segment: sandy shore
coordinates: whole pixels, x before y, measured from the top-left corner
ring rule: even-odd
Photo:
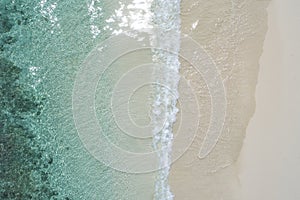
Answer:
[[[170,183],[171,189],[176,199],[183,200],[193,200],[197,199],[214,200],[220,199],[227,200],[241,200],[242,197],[241,188],[236,161],[239,155],[249,121],[253,114],[255,109],[255,91],[259,66],[259,60],[262,53],[264,39],[267,28],[267,13],[266,8],[269,1],[259,1],[249,0],[241,2],[216,0],[212,1],[205,1],[195,0],[193,1],[182,1],[181,9],[182,21],[182,32],[188,34],[204,49],[214,62],[223,82],[226,94],[226,115],[223,128],[217,143],[209,155],[201,159],[198,157],[201,146],[204,142],[204,139],[213,117],[212,110],[212,93],[209,89],[207,81],[204,73],[196,71],[194,67],[188,62],[181,60],[181,71],[182,77],[189,80],[189,84],[198,100],[200,124],[195,139],[184,155],[172,165],[170,176]],[[180,92],[184,93],[185,89],[180,87]]]
[[[295,200],[300,199],[299,183],[300,173],[299,167],[300,165],[299,143],[300,139],[300,128],[299,124],[300,110],[299,104],[300,100],[299,88],[300,82],[299,76],[300,48],[299,42],[300,28],[299,24],[300,16],[299,17],[300,2],[296,0],[272,0],[268,8],[268,30],[264,44],[264,50],[260,62],[260,69],[256,94],[256,111],[248,127],[246,136],[239,161],[239,175],[242,188],[242,200],[264,199],[267,200],[280,200],[284,199]]]

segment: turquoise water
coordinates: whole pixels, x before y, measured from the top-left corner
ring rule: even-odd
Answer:
[[[124,5],[128,5],[131,1],[103,1],[91,0],[87,1],[77,0],[58,1],[54,0],[1,0],[0,5],[0,40],[1,92],[1,131],[0,146],[1,150],[0,199],[57,199],[61,200],[94,199],[112,200],[129,199],[172,199],[167,183],[168,168],[160,173],[131,174],[117,171],[98,161],[87,151],[79,138],[74,122],[72,108],[72,96],[75,78],[88,54],[100,43],[109,37],[130,28],[134,30],[149,33],[150,28],[148,15],[137,19],[133,14],[129,20],[136,20],[143,23],[141,27],[133,23],[125,26],[126,20],[121,15]],[[143,150],[142,146],[147,146],[147,150],[152,150],[152,140],[143,140],[143,142],[135,142],[129,136],[122,137],[113,121],[113,116],[107,113],[113,86],[126,70],[125,61],[121,60],[109,69],[99,82],[96,95],[96,112],[100,120],[104,121],[104,133],[114,144],[134,152],[139,152]],[[171,146],[169,141],[163,141],[168,149],[162,157],[168,157]],[[151,52],[143,54],[143,59],[151,61]],[[142,55],[129,55],[128,59],[136,57],[142,58]],[[162,20],[156,19],[158,23],[168,23],[167,19]],[[173,8],[178,12],[179,6],[179,0]],[[157,1],[157,6],[163,5],[162,1]],[[170,83],[173,88],[178,83]],[[170,126],[165,129],[171,131]],[[151,8],[145,4],[147,9]]]

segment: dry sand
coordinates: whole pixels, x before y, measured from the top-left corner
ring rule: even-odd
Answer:
[[[300,44],[299,40],[300,32],[300,1],[296,0],[272,0],[268,8],[268,30],[264,44],[264,50],[260,62],[260,69],[256,94],[256,111],[247,129],[246,137],[239,160],[239,175],[242,188],[242,200],[264,199],[265,200],[296,200],[300,199],[299,181],[300,179],[300,125],[299,121],[300,115],[300,95],[299,91],[300,81],[299,77],[300,71],[299,65],[300,61]]]

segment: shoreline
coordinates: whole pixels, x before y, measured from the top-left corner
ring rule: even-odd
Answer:
[[[193,66],[187,62],[181,60],[181,73],[182,77],[190,81],[190,85],[193,89],[198,100],[200,125],[195,139],[184,155],[172,165],[170,173],[169,181],[172,193],[175,195],[175,199],[199,199],[199,197],[208,200],[212,199],[241,200],[241,193],[237,167],[235,163],[239,155],[249,121],[253,114],[255,105],[254,94],[256,86],[259,66],[258,64],[262,51],[263,42],[267,28],[266,19],[267,21],[266,9],[268,1],[261,2],[251,1],[250,0],[243,4],[234,3],[229,1],[224,1],[216,6],[216,2],[213,1],[204,3],[196,0],[192,2],[182,2],[182,32],[189,34],[192,38],[198,42],[214,61],[222,79],[225,88],[227,105],[225,121],[222,132],[217,144],[210,154],[202,159],[198,157],[200,148],[203,143],[206,133],[210,125],[210,120],[212,116],[212,102],[209,89],[202,73],[196,72]],[[185,93],[183,88],[179,93]]]
[[[297,86],[300,84],[296,74],[300,73],[297,65],[299,62],[299,56],[300,48],[297,44],[298,36],[300,34],[299,21],[299,15],[297,11],[300,7],[300,3],[292,0],[285,1],[279,0],[272,0],[268,8],[268,30],[264,44],[264,51],[260,60],[260,69],[256,94],[256,100],[257,104],[256,111],[247,128],[247,133],[238,163],[243,200],[257,199],[276,200],[287,199],[294,200],[299,199],[300,193],[297,185],[300,175],[299,164],[299,144],[296,142],[300,140],[299,133],[300,128],[298,122],[300,110],[298,104],[300,97]]]

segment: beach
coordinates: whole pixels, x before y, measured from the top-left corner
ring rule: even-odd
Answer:
[[[197,71],[194,66],[185,60],[181,60],[181,77],[188,80],[198,101],[199,111],[199,124],[195,138],[190,146],[180,159],[172,164],[169,180],[172,191],[176,199],[217,199],[240,200],[242,193],[236,162],[240,153],[248,124],[255,110],[255,91],[259,66],[259,60],[263,50],[263,44],[267,28],[267,11],[268,1],[211,1],[207,2],[201,1],[181,1],[181,29],[183,33],[189,34],[210,57],[213,62],[216,69],[223,84],[226,96],[224,102],[216,100],[218,105],[226,104],[225,117],[223,124],[213,124],[212,120],[217,116],[222,114],[221,110],[213,112],[215,102],[213,96],[221,92],[220,88],[214,91],[209,87],[210,81],[205,72]],[[200,154],[201,147],[210,137],[214,137],[215,144],[203,158]],[[221,126],[219,137],[205,134],[215,126]],[[179,92],[184,92],[185,88],[179,88]]]
[[[258,199],[275,200],[286,199],[297,200],[300,195],[296,185],[300,176],[299,165],[299,126],[296,121],[299,117],[299,95],[297,91],[299,70],[296,66],[299,61],[300,46],[297,42],[299,33],[299,16],[296,10],[300,7],[299,2],[292,0],[288,1],[274,0],[272,1],[254,1],[252,8],[250,4],[242,5],[237,2],[236,5],[239,9],[235,13],[235,19],[243,18],[251,21],[244,22],[245,26],[239,26],[224,30],[231,31],[237,30],[241,34],[229,33],[219,34],[214,27],[224,25],[225,16],[221,16],[223,9],[228,10],[228,2],[220,5],[221,10],[213,13],[214,2],[208,3],[197,1],[190,3],[182,1],[182,30],[190,33],[193,38],[203,44],[207,50],[216,60],[218,67],[218,61],[224,66],[220,66],[223,77],[228,99],[227,118],[230,122],[220,137],[214,150],[205,158],[200,160],[197,156],[209,123],[209,115],[201,115],[202,124],[192,145],[182,157],[172,165],[170,180],[171,190],[174,194],[176,199],[228,199],[247,200]],[[195,82],[195,89],[200,100],[199,104],[202,113],[209,113],[210,102],[209,95],[205,94],[207,90],[203,79],[191,75],[190,79]],[[239,43],[239,37],[243,36],[243,31],[250,23],[254,23],[248,29],[252,29],[253,39],[248,40],[246,35],[243,42]],[[183,62],[181,71],[184,76],[191,67]],[[217,37],[219,48],[210,48],[213,43]],[[205,16],[206,11],[208,15],[202,26],[200,19]],[[236,36],[234,45],[231,44],[230,35]],[[221,49],[227,47],[226,51],[229,55],[223,55]],[[221,43],[221,38],[226,38],[227,43]],[[234,51],[233,46],[238,45],[238,51]],[[236,66],[233,68],[226,71],[227,66]],[[200,2],[203,8],[207,4],[206,10],[199,7]],[[243,13],[243,8],[247,7],[248,12]],[[225,75],[229,71],[229,80]],[[259,16],[259,21],[252,15]],[[192,5],[194,5],[194,15]],[[227,11],[227,16],[231,12]]]
[[[299,57],[300,47],[297,41],[300,33],[299,22],[299,14],[297,11],[300,7],[299,1],[291,0],[285,1],[277,0],[273,0],[268,7],[268,30],[264,44],[264,51],[260,60],[260,69],[258,79],[258,84],[256,90],[256,111],[248,126],[245,141],[238,161],[239,171],[239,175],[243,200],[258,199],[270,199],[274,200],[289,199],[294,200],[299,199],[300,194],[297,182],[300,177],[299,162],[299,125],[298,121],[300,112],[298,104],[300,98],[298,90],[299,82],[298,73],[299,75]]]

